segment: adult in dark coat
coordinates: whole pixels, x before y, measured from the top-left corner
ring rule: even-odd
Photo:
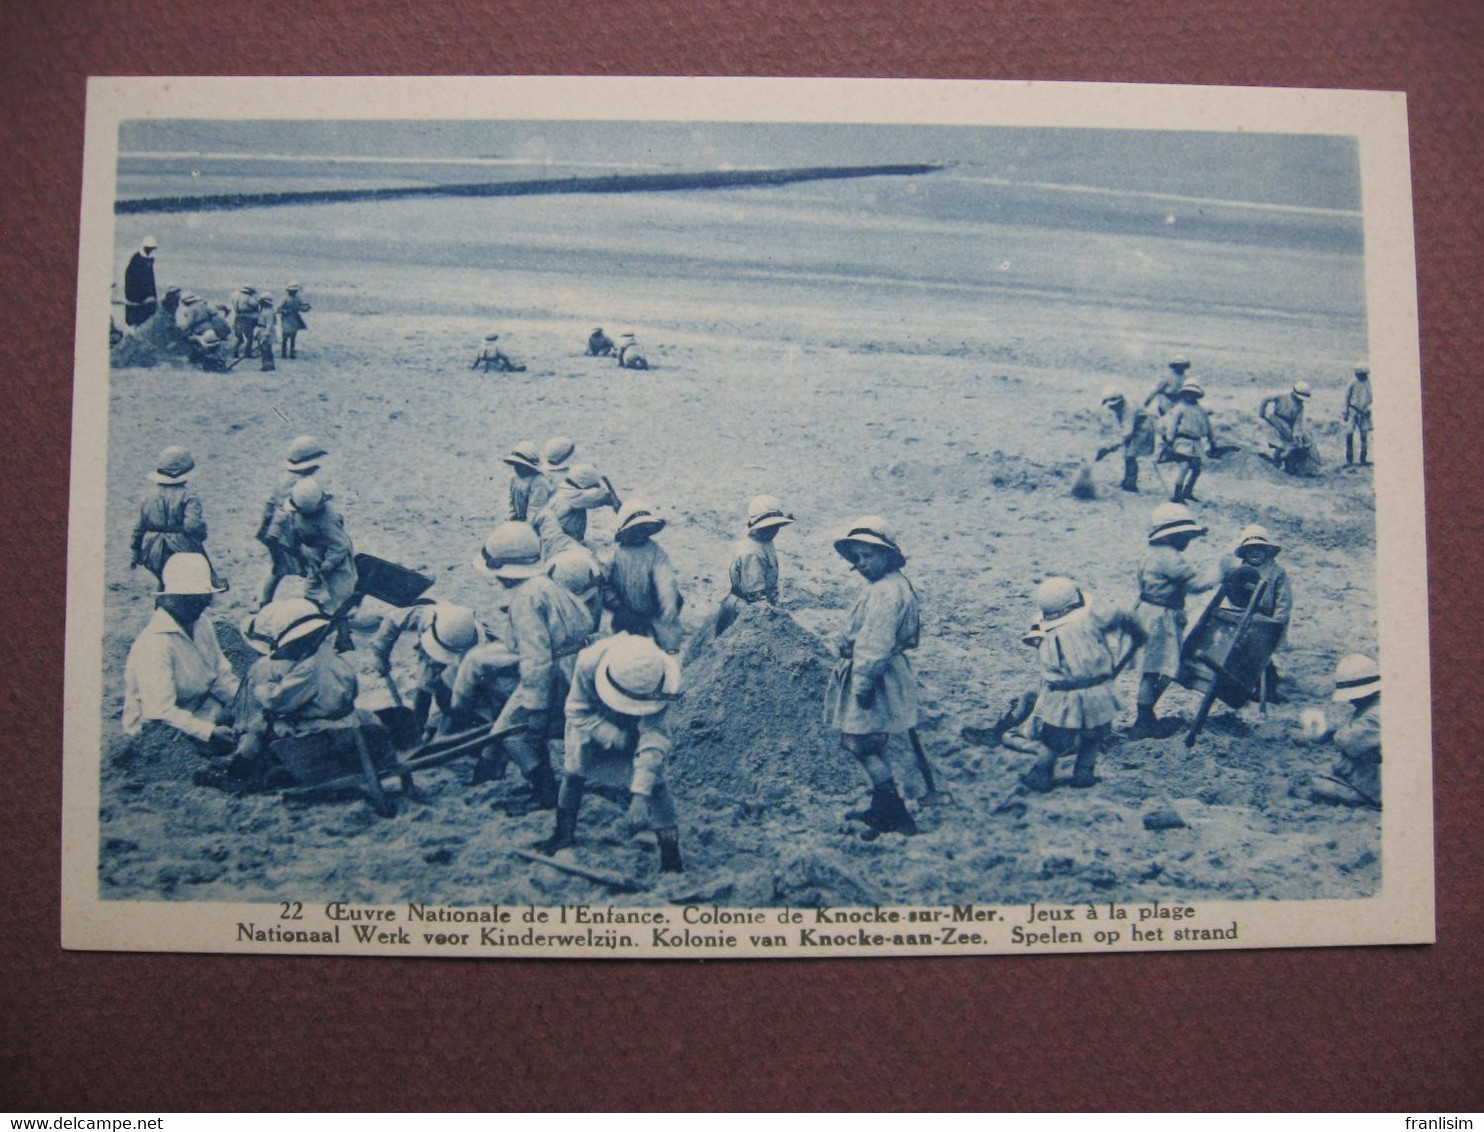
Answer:
[[[147,236],[138,251],[133,254],[126,268],[124,283],[126,324],[131,327],[143,325],[153,316],[157,307],[157,296],[153,256],[157,243],[153,236]]]

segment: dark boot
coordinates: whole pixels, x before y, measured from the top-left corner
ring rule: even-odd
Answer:
[[[1193,494],[1195,485],[1200,476],[1201,472],[1199,469],[1193,469],[1185,482],[1183,488],[1183,494],[1181,502],[1200,502]]]
[[[679,873],[684,871],[683,863],[678,840],[678,830],[672,827],[655,831],[660,855],[660,873]]]
[[[876,787],[876,794],[881,795],[881,817],[869,823],[871,827],[860,836],[868,841],[873,841],[882,834],[904,834],[909,836],[917,833],[917,823],[907,811],[907,803],[902,802],[902,795],[896,792],[896,782],[888,782]],[[876,798],[872,797],[871,803],[876,803]]]
[[[1138,493],[1138,466],[1137,459],[1133,457],[1125,457],[1124,464],[1124,475],[1120,487],[1124,492]]]
[[[468,785],[475,786],[490,782],[498,782],[504,777],[507,764],[507,758],[497,745],[481,749],[478,755]]]
[[[539,809],[552,809],[557,807],[559,799],[559,792],[554,773],[548,761],[542,759],[526,776]]]
[[[1128,737],[1132,739],[1154,738],[1158,736],[1158,723],[1153,705],[1139,704],[1137,708],[1137,715],[1135,723],[1128,733]]]
[[[1367,452],[1367,443],[1365,434],[1362,434],[1360,442],[1359,465],[1366,466],[1369,464]]]
[[[1025,773],[1021,775],[1021,782],[1029,789],[1039,793],[1049,792],[1054,786],[1054,770],[1056,755],[1050,752],[1037,759]]]
[[[886,812],[884,800],[887,794],[896,792],[894,786],[883,787],[874,786],[869,807],[864,810],[849,811],[845,816],[847,820],[861,822],[874,827],[878,827]]]
[[[570,847],[574,844],[576,823],[586,782],[581,777],[569,774],[563,777],[556,812],[556,826],[552,836],[539,844],[537,848],[542,854],[550,856],[562,849]]]
[[[904,802],[894,784],[888,784],[882,788],[885,792],[884,805],[885,812],[875,828],[880,832],[897,832],[907,835],[915,835],[918,831],[914,820],[908,811]]]
[[[1086,789],[1093,786],[1099,781],[1094,773],[1098,754],[1098,748],[1095,740],[1078,750],[1071,785],[1076,788]]]
[[[1345,446],[1346,455],[1345,460],[1347,466],[1353,465],[1354,459],[1354,439],[1353,434],[1347,434]]]

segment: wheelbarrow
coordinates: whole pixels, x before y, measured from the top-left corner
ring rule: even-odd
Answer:
[[[1284,623],[1257,612],[1268,585],[1253,568],[1243,567],[1233,571],[1219,588],[1182,644],[1180,670],[1175,681],[1185,688],[1203,693],[1201,702],[1183,743],[1192,748],[1217,697],[1234,710],[1257,698],[1266,707],[1266,670],[1283,633]]]
[[[392,773],[400,778],[404,794],[413,793],[412,775],[400,763],[395,738],[406,733],[405,724],[394,720],[392,727],[378,717],[378,722],[277,739],[268,748],[297,784],[283,791],[285,800],[318,801],[348,793],[361,793],[376,812],[386,818],[396,814],[396,801],[382,788],[382,778]]]

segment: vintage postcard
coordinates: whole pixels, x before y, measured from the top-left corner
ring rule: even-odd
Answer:
[[[1431,942],[1434,933],[1428,662],[1419,365],[1405,98],[1396,93],[962,82],[660,79],[105,79],[89,84],[78,302],[66,674],[63,944],[69,948],[365,955],[655,957],[1019,954]]]

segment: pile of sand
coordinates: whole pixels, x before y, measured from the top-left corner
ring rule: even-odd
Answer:
[[[164,361],[160,351],[152,344],[136,334],[126,334],[121,340],[110,348],[110,368],[144,368],[159,365]]]
[[[859,771],[839,746],[838,736],[823,725],[822,704],[833,660],[821,643],[784,611],[762,603],[745,608],[734,624],[695,655],[685,671],[682,698],[673,709],[676,746],[666,773],[682,796],[772,800],[797,793],[800,788],[833,795],[849,794],[858,784]]]
[[[215,627],[219,646],[239,678],[245,677],[247,670],[262,656],[246,643],[236,623],[224,620],[215,620]]]

